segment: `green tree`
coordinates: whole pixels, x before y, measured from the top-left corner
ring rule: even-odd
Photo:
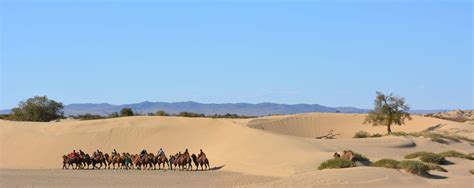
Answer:
[[[120,112],[120,116],[134,116],[134,113],[132,109],[130,108],[122,108]]]
[[[374,102],[374,110],[370,111],[367,116],[364,123],[370,123],[375,126],[382,125],[387,127],[387,131],[390,135],[392,131],[391,129],[391,125],[400,125],[404,124],[405,119],[411,120],[410,114],[408,113],[409,107],[405,102],[405,99],[402,97],[397,97],[392,94],[386,95],[381,92],[376,92],[377,96]]]
[[[168,116],[170,115],[163,110],[160,110],[156,112],[155,115],[158,116]]]
[[[64,114],[62,110],[63,110],[64,106],[61,102],[57,102],[53,100],[48,99],[47,96],[36,96],[25,101],[21,101],[18,107],[12,109],[11,115],[9,118],[13,120],[22,121],[27,121],[46,122],[54,120],[61,118]]]

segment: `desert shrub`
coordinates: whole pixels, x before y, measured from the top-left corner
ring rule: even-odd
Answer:
[[[423,163],[418,161],[408,160],[403,160],[405,161],[401,161],[398,165],[398,168],[406,170],[406,171],[417,175],[424,176],[429,175],[428,171],[432,169],[427,165]]]
[[[370,159],[365,156],[361,154],[356,152],[352,152],[353,154],[353,158],[351,159],[355,162],[360,162],[365,165],[370,165],[371,163]]]
[[[9,118],[9,114],[0,114],[0,119],[8,119]]]
[[[474,175],[474,169],[471,169],[469,172]]]
[[[106,117],[104,117],[99,115],[92,114],[86,113],[88,114],[80,115],[76,116],[75,119],[86,120],[102,119]]]
[[[430,163],[426,164],[430,169],[431,170],[433,170],[443,172],[448,172],[446,169],[438,165],[434,164],[428,164]]]
[[[446,157],[462,158],[472,160],[474,160],[474,157],[472,155],[466,154],[452,150],[448,151],[446,151],[438,154],[441,156]]]
[[[447,159],[446,161],[445,157],[439,155],[434,153],[428,153],[426,154],[421,156],[420,159],[422,161],[428,163],[442,164],[446,164],[447,163]]]
[[[374,133],[376,134],[371,135],[371,137],[382,137],[382,135],[378,133]]]
[[[206,117],[204,114],[200,114],[192,112],[181,112],[177,115],[183,117]]]
[[[214,118],[239,118],[243,119],[250,118],[255,118],[258,116],[249,116],[234,114],[227,113],[223,115],[219,114],[216,114],[207,116],[207,117]]]
[[[366,138],[370,137],[370,134],[368,132],[364,131],[360,131],[356,132],[353,138]]]
[[[400,162],[396,160],[390,159],[382,159],[380,160],[379,160],[371,164],[371,166],[377,167],[381,167],[390,168],[399,169],[398,165],[399,165]]]
[[[396,136],[407,136],[410,134],[403,132],[393,132],[389,135]]]
[[[335,158],[337,159],[331,159],[324,162],[320,164],[321,165],[317,168],[320,170],[325,169],[332,169],[345,168],[354,167],[355,165],[352,161],[340,158]]]
[[[404,157],[406,159],[412,159],[420,157],[430,152],[426,152],[422,151],[421,152],[417,152],[409,154]]]
[[[447,162],[447,160],[443,156],[430,152],[425,152],[421,151],[423,152],[416,152],[405,156],[405,159],[409,159],[420,158],[421,161],[429,163],[442,164],[448,163]]]

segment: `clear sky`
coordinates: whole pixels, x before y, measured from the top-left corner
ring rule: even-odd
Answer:
[[[470,0],[438,1],[324,1],[278,1],[272,4],[270,0],[244,1],[222,0],[200,2],[187,0],[153,2],[141,0],[135,1],[76,1],[76,3],[56,1],[3,0],[1,6],[1,85],[0,110],[16,106],[19,102],[35,95],[46,95],[65,104],[76,103],[103,103],[121,104],[148,101],[161,101],[165,102],[194,101],[208,103],[238,102],[313,103],[331,106],[351,106],[363,108],[371,108],[376,91],[392,92],[405,97],[413,109],[473,109],[473,102],[473,5]]]

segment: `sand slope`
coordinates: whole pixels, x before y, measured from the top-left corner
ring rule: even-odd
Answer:
[[[138,153],[142,147],[155,152],[162,146],[168,155],[188,148],[192,152],[198,152],[200,148],[204,149],[211,162],[211,166],[226,165],[221,170],[253,175],[278,177],[278,181],[266,182],[252,186],[276,186],[343,185],[347,183],[356,183],[366,186],[379,186],[391,181],[400,181],[407,185],[437,186],[446,184],[467,187],[472,179],[467,169],[474,168],[472,161],[462,160],[447,168],[457,169],[454,173],[442,174],[444,179],[432,180],[401,173],[395,170],[374,168],[362,168],[322,171],[315,170],[322,161],[332,158],[332,152],[348,149],[354,150],[364,154],[373,160],[384,158],[402,159],[408,153],[421,150],[438,152],[453,149],[463,152],[474,152],[474,147],[466,143],[447,145],[439,144],[423,138],[399,137],[388,137],[364,139],[351,139],[354,133],[361,130],[384,133],[385,127],[374,127],[362,124],[365,115],[351,114],[312,113],[296,115],[268,117],[256,119],[223,119],[164,117],[128,117],[102,120],[55,122],[43,123],[0,121],[0,168],[17,169],[58,169],[62,166],[61,156],[73,149],[82,149],[89,153],[98,148],[109,153],[114,147],[120,152],[124,151]],[[439,129],[457,131],[467,135],[472,135],[472,124],[451,122],[443,120],[417,116],[405,126],[393,127],[394,131],[419,131],[440,124],[444,125]],[[318,140],[310,137],[326,134],[330,130],[340,134],[339,139],[329,140]],[[366,174],[363,178],[359,174]],[[391,174],[383,176],[379,174]]]

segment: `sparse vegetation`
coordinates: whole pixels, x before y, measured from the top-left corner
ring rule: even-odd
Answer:
[[[183,117],[207,117],[203,114],[196,113],[192,112],[181,112],[177,115]]]
[[[368,132],[364,131],[360,131],[356,132],[353,138],[366,138],[370,137],[370,134]]]
[[[389,135],[396,136],[408,136],[419,137],[430,138],[432,141],[437,142],[443,144],[450,144],[450,142],[449,141],[458,143],[462,141],[466,141],[472,145],[474,145],[474,140],[463,136],[458,135],[454,135],[447,133],[436,133],[427,131],[424,131],[420,132],[414,132],[410,133],[402,132],[393,132]]]
[[[370,136],[375,138],[376,137],[380,137],[384,136],[378,133],[374,133],[376,134],[373,134]]]
[[[406,159],[412,159],[420,157],[429,153],[430,152],[426,152],[422,151],[421,152],[417,152],[409,154],[404,157]]]
[[[391,129],[391,125],[400,125],[404,124],[405,119],[411,119],[411,118],[408,112],[409,106],[405,103],[405,99],[402,97],[397,97],[392,94],[386,95],[378,91],[374,104],[374,110],[369,112],[364,123],[370,123],[375,126],[382,125],[387,127],[387,134],[391,134],[392,130]]]
[[[372,134],[372,135],[369,133],[365,131],[361,131],[363,130],[356,132],[354,136],[352,137],[355,138],[369,138],[382,137],[382,135],[378,133]]]
[[[72,116],[71,117],[75,119],[86,120],[104,119],[105,117],[99,115],[91,114],[88,113],[84,115]]]
[[[461,158],[465,159],[474,160],[474,156],[473,158],[472,154],[466,154],[452,150],[448,151],[447,151],[439,153],[440,156],[447,157]]]
[[[383,167],[388,168],[399,169],[399,166],[398,166],[400,162],[396,160],[390,159],[382,159],[380,160],[379,160],[371,164],[371,166],[378,167]]]
[[[53,100],[48,99],[47,96],[35,96],[19,103],[18,107],[11,109],[12,113],[5,118],[9,120],[22,121],[48,122],[49,121],[56,120],[62,118],[64,114],[62,110],[63,110],[64,106],[61,102],[57,102]]]
[[[420,158],[420,160],[427,163],[441,164],[445,164],[447,163],[447,159],[446,161],[445,157],[439,155],[434,153],[427,153],[429,154],[422,155]]]
[[[471,169],[469,172],[474,175],[474,169]]]
[[[422,176],[426,176],[429,175],[428,171],[431,170],[430,166],[427,165],[419,161],[409,160],[403,160],[398,164],[398,168],[406,170],[408,172],[418,175]]]
[[[429,170],[433,170],[441,172],[448,172],[446,169],[438,165],[434,164],[427,163],[429,164],[425,164],[431,169]]]
[[[245,116],[236,114],[232,114],[226,113],[228,114],[220,115],[222,114],[217,114],[209,116],[207,117],[214,118],[245,118],[243,119],[248,118],[254,118],[257,116]]]
[[[339,158],[335,158],[337,159],[331,159],[324,162],[318,167],[319,170],[326,169],[334,169],[345,168],[354,167],[355,165],[352,161],[345,159]]]
[[[360,162],[365,165],[370,165],[371,163],[370,159],[363,155],[359,153],[353,151],[352,154],[353,152],[353,156],[352,161],[356,162]]]
[[[442,164],[446,164],[448,161],[442,156],[441,155],[430,152],[416,152],[405,156],[405,159],[409,159],[420,158],[420,160],[427,163]]]

